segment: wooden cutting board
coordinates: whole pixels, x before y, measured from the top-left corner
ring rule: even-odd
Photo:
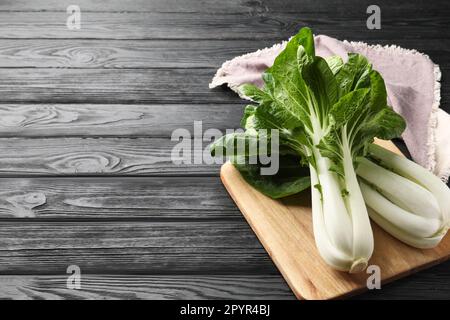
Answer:
[[[339,298],[351,295],[367,290],[367,280],[372,273],[363,272],[358,274],[351,274],[333,270],[325,264],[316,249],[313,233],[310,200],[310,191],[306,190],[300,194],[279,200],[274,200],[262,194],[246,183],[238,171],[229,163],[225,163],[221,169],[221,178],[223,183],[262,244],[282,274],[295,295],[299,299],[328,299]],[[382,285],[388,282],[444,261],[450,257],[450,238],[448,234],[437,248],[422,250],[411,247],[395,239],[372,222],[375,241],[375,251],[368,265],[376,265],[380,267]],[[401,154],[395,145],[389,141],[376,141],[381,145],[388,149]]]

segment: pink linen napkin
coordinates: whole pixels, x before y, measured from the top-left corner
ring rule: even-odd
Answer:
[[[342,41],[323,35],[315,36],[316,54],[325,57],[333,55],[340,55],[345,61],[349,52],[355,52],[365,55],[372,64],[374,68],[382,74],[387,88],[389,104],[404,117],[408,125],[402,136],[414,160],[434,173],[446,182],[450,176],[450,115],[439,108],[440,100],[440,82],[441,73],[438,65],[434,64],[428,56],[415,50],[409,50],[393,45],[389,46],[371,45],[361,42],[354,42]],[[246,99],[237,88],[244,83],[252,83],[258,86],[263,86],[261,74],[272,65],[275,58],[285,47],[286,41],[273,46],[240,56],[224,63],[218,71],[210,84],[210,88],[220,86],[225,84]]]

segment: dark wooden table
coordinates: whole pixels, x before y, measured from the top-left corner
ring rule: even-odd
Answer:
[[[167,299],[226,298],[293,299],[293,295],[223,187],[218,177],[219,167],[207,165],[174,165],[170,158],[172,148],[177,142],[170,139],[172,131],[180,127],[192,130],[194,120],[203,120],[203,128],[237,128],[244,103],[232,93],[223,89],[209,90],[208,83],[222,62],[237,55],[258,49],[287,38],[303,26],[311,26],[314,31],[342,39],[366,41],[370,43],[395,44],[425,52],[442,67],[442,105],[450,106],[450,46],[448,1],[376,1],[381,8],[382,30],[366,29],[366,8],[372,1],[264,0],[174,0],[130,1],[6,0],[0,4],[0,298],[157,298]],[[370,299],[450,298],[450,263],[445,263],[358,297]],[[66,7],[74,2],[81,7],[81,30],[68,30]],[[81,291],[66,288],[68,265],[79,265],[82,273]]]

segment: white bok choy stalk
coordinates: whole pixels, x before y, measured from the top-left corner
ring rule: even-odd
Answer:
[[[366,153],[367,148],[376,136],[388,139],[399,135],[405,129],[405,124],[402,118],[395,113],[386,104],[386,95],[384,83],[380,75],[372,69],[364,57],[356,55],[351,55],[347,64],[343,65],[337,75],[338,80],[340,72],[345,73],[345,80],[350,73],[363,75],[366,79],[357,79],[363,83],[358,88],[342,86],[342,80],[340,90],[342,97],[331,107],[330,114],[332,119],[328,128],[329,132],[323,137],[317,146],[320,154],[316,158],[316,166],[311,166],[312,203],[314,231],[318,248],[325,260],[337,269],[344,269],[351,273],[363,271],[367,266],[373,251],[373,236],[365,203],[354,168],[354,161]],[[330,181],[337,180],[342,194],[339,198],[329,190],[340,190],[332,185]],[[327,252],[333,243],[338,244],[336,252]],[[341,236],[346,238],[340,239],[335,236],[336,230],[342,232]],[[350,219],[346,219],[342,214],[338,217],[337,212],[345,212]],[[323,161],[330,163],[326,171],[326,165],[320,165]],[[316,192],[317,186],[317,180],[321,193]],[[322,196],[319,202],[318,195]]]
[[[286,47],[275,60],[273,65],[263,75],[264,85],[263,90],[251,85],[246,85],[241,89],[244,94],[258,104],[249,106],[245,109],[242,123],[246,130],[244,134],[228,135],[217,140],[210,148],[214,155],[217,149],[230,149],[234,152],[233,144],[239,140],[249,144],[260,129],[275,129],[279,130],[280,146],[280,153],[293,155],[299,158],[298,166],[306,165],[310,168],[313,226],[315,239],[318,250],[325,262],[335,269],[350,272],[359,272],[365,269],[372,254],[374,245],[370,220],[354,167],[357,158],[365,156],[368,147],[373,141],[374,137],[388,139],[399,136],[405,126],[403,119],[386,105],[386,92],[383,80],[363,56],[356,54],[349,54],[348,62],[344,64],[341,58],[335,57],[324,59],[315,55],[313,34],[310,29],[304,28],[287,43]],[[270,192],[263,190],[266,194],[286,195],[297,188],[287,188],[278,192]],[[251,156],[244,152],[237,156]],[[279,184],[273,188],[286,185]]]
[[[393,236],[410,245],[419,248],[431,248],[437,246],[449,229],[450,203],[450,190],[440,179],[424,168],[402,156],[396,154],[377,145],[370,145],[368,157],[359,160],[357,172],[360,178],[361,189],[366,203],[370,209],[369,214],[374,221]]]

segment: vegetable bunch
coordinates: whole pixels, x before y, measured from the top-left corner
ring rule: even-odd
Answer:
[[[381,76],[361,54],[349,54],[347,63],[337,56],[324,59],[315,55],[314,38],[310,29],[304,28],[290,40],[269,69],[263,75],[264,87],[260,89],[252,85],[245,85],[241,88],[243,93],[258,105],[247,105],[241,124],[245,129],[244,133],[229,134],[215,141],[211,146],[211,154],[223,153],[232,154],[231,160],[247,181],[260,191],[273,198],[279,198],[297,193],[311,186],[313,225],[317,248],[325,261],[335,269],[351,272],[359,272],[365,269],[373,252],[374,244],[369,216],[390,234],[411,245],[422,248],[436,246],[448,230],[448,218],[450,210],[450,191],[438,178],[416,164],[373,144],[374,137],[388,140],[400,136],[406,126],[404,120],[388,106],[385,84]],[[262,152],[267,152],[273,133],[270,129],[275,129],[279,139],[278,155],[281,169],[275,176],[261,176],[259,170],[262,164],[250,164],[255,151],[249,146],[257,144]],[[241,149],[235,147],[241,143],[247,147]]]

